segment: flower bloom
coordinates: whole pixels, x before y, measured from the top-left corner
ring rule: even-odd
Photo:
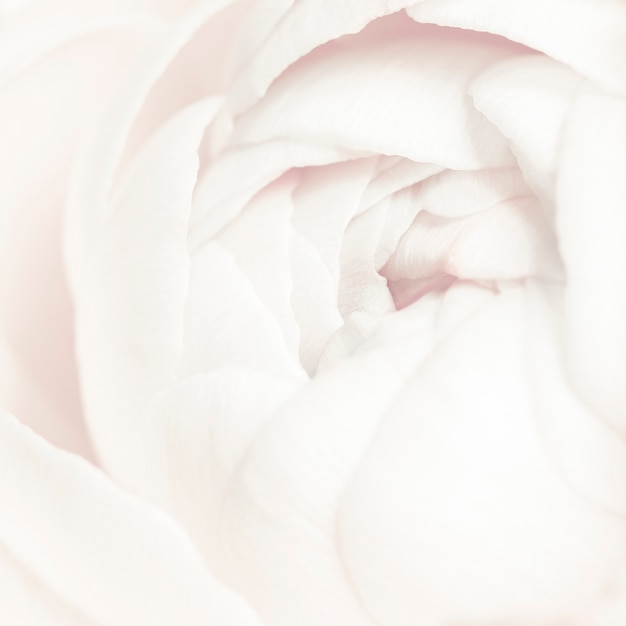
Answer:
[[[100,7],[57,1],[8,10],[0,59],[3,171],[12,173],[4,190],[0,335],[0,403],[22,420],[0,417],[0,570],[10,586],[0,610],[20,624],[217,624],[244,626],[492,626],[617,626],[626,620],[626,289],[623,285],[626,184],[626,8],[620,0],[385,0],[141,1]]]

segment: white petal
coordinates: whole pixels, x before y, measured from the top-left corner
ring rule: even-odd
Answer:
[[[39,626],[43,624],[54,626],[98,626],[91,618],[75,606],[66,601],[44,584],[29,568],[24,565],[4,546],[4,542],[0,538],[0,586],[2,593],[0,604],[3,619],[8,623],[23,626]]]
[[[523,325],[523,289],[507,291],[447,336],[404,387],[404,392],[387,412],[374,440],[343,495],[338,526],[342,554],[359,594],[377,622],[386,626],[406,626],[418,623],[536,623],[558,621],[589,605],[602,590],[625,552],[624,523],[598,510],[572,491],[559,477],[538,433],[526,382]]]
[[[334,164],[324,167],[306,168],[302,173],[298,187],[294,195],[295,208],[292,223],[295,230],[313,245],[331,274],[338,280],[339,268],[339,256],[346,228],[351,218],[360,212],[365,189],[371,179],[375,164],[372,159],[360,159]]]
[[[239,217],[223,229],[216,240],[231,254],[238,267],[255,290],[260,301],[264,304],[280,326],[287,349],[297,355],[300,336],[299,329],[294,317],[291,305],[291,295],[293,287],[289,260],[290,248],[291,218],[294,210],[292,198],[293,191],[298,182],[296,176],[286,178],[265,189],[251,200]],[[209,287],[197,284],[197,289],[204,291]],[[216,291],[215,296],[222,297],[223,293]]]
[[[291,296],[291,305],[300,330],[299,354],[302,365],[309,374],[313,375],[317,367],[320,356],[329,338],[343,323],[337,304],[338,281],[330,272],[313,246],[296,232],[292,232],[289,259],[293,280],[293,288]]]
[[[136,450],[132,429],[133,415],[153,393],[177,374],[183,346],[183,313],[187,290],[189,263],[187,248],[187,228],[198,163],[197,149],[205,126],[218,109],[220,99],[209,99],[184,111],[161,130],[139,155],[127,177],[112,217],[99,236],[99,244],[81,270],[87,279],[77,294],[77,319],[78,351],[87,416],[98,449],[111,471],[130,471],[135,462]]]
[[[231,99],[233,109],[237,114],[250,107],[265,93],[271,82],[291,64],[320,45],[344,35],[361,31],[367,24],[380,17],[396,12],[412,3],[416,0],[388,0],[382,3],[377,0],[362,0],[356,5],[348,0],[271,0],[260,4],[258,11],[251,14],[249,22],[250,39],[243,37],[247,48],[242,50],[242,73],[234,87]]]
[[[180,376],[186,376],[223,367],[246,367],[274,373],[278,375],[297,380],[306,380],[306,375],[298,360],[298,354],[289,350],[277,319],[272,315],[233,258],[218,242],[214,241],[204,246],[192,259],[184,321],[184,350],[180,367]]]
[[[626,39],[624,35],[623,25],[626,20],[626,7],[621,0],[553,0],[547,3],[542,0],[517,0],[506,2],[495,0],[428,0],[416,4],[406,12],[418,21],[490,32],[527,45],[571,66],[578,72],[598,82],[604,87],[626,96]]]
[[[204,625],[214,622],[239,626],[259,624],[244,603],[214,579],[182,530],[168,518],[119,490],[100,472],[74,455],[59,451],[34,435],[5,413],[0,415],[0,494],[3,504],[0,514],[0,539],[15,557],[58,597],[105,626],[124,624],[169,626],[178,623]]]
[[[109,197],[119,162],[123,155],[134,122],[152,87],[200,27],[223,8],[231,4],[234,0],[203,0],[187,13],[145,54],[145,58],[132,67],[123,86],[118,90],[116,98],[108,107],[101,121],[85,139],[76,161],[68,198],[68,224],[66,234],[66,251],[70,284],[74,290],[82,278],[82,269],[98,239],[99,230],[109,219],[112,208]]]
[[[395,157],[387,157],[380,155],[379,160],[379,165],[377,173],[372,179],[362,198],[361,211],[366,210],[386,197],[402,189],[418,183],[441,172],[442,167],[427,163],[417,163],[407,159]]]
[[[0,56],[0,170],[5,172],[0,189],[0,332],[12,359],[11,378],[0,378],[0,404],[20,415],[22,420],[55,444],[92,458],[93,453],[85,432],[79,395],[73,335],[73,312],[62,259],[62,224],[66,186],[70,163],[81,135],[95,120],[107,95],[119,79],[129,61],[133,59],[146,41],[148,21],[118,19],[94,23],[81,24],[69,19],[16,28],[13,37],[2,37]]]
[[[416,200],[423,209],[434,215],[450,218],[459,217],[489,208],[505,200],[522,196],[530,196],[531,194],[521,175],[519,168],[514,167],[491,170],[469,171],[446,170],[440,174],[429,178],[421,183]]]
[[[251,110],[237,119],[231,139],[232,145],[240,145],[285,136],[382,154],[403,156],[418,162],[431,162],[457,169],[474,169],[512,164],[512,157],[504,139],[474,108],[467,95],[468,86],[476,72],[512,53],[506,46],[482,42],[473,33],[451,34],[440,29],[422,27],[412,36],[359,44],[358,36],[354,41],[335,44],[334,49],[308,57],[274,83],[264,98]]]
[[[408,375],[430,347],[427,331],[384,345],[340,364],[316,378],[282,408],[265,428],[233,478],[223,525],[235,580],[241,581],[243,591],[267,622],[277,626],[333,624],[367,626],[371,624],[346,578],[334,539],[336,507],[345,482],[373,434],[381,412],[402,386]]]
[[[530,329],[528,342],[529,370],[541,432],[556,463],[570,484],[590,501],[622,516],[626,515],[626,441],[599,416],[594,414],[582,403],[566,380],[563,355],[562,295],[539,284],[535,284],[529,294],[528,321]]]
[[[190,247],[194,251],[213,238],[220,230],[237,216],[251,198],[266,185],[277,179],[291,168],[320,165],[343,161],[361,156],[356,151],[352,153],[338,148],[299,141],[293,138],[278,138],[261,144],[225,150],[200,179],[194,197],[194,205],[190,228]]]
[[[435,274],[444,273],[466,279],[508,280],[533,275],[547,275],[554,278],[559,277],[560,268],[554,235],[541,207],[534,198],[525,197],[505,201],[493,207],[465,217],[448,219],[421,212],[403,238],[382,272],[389,280],[426,278]]]
[[[568,277],[565,314],[566,318],[567,365],[575,390],[589,406],[619,429],[626,434],[626,339],[626,287],[624,283],[624,269],[626,265],[626,247],[623,242],[626,229],[626,176],[626,104],[623,99],[615,98],[583,88],[574,103],[564,136],[557,194],[559,242]]]
[[[386,223],[390,200],[386,199],[352,220],[347,228],[340,258],[339,309],[342,315],[346,317],[357,311],[378,314],[387,313],[395,310],[393,300],[387,288],[387,280],[377,272],[379,268],[375,266],[374,254]]]
[[[547,207],[553,208],[555,178],[561,143],[562,129],[576,90],[583,79],[569,68],[541,55],[526,55],[500,63],[477,76],[470,88],[475,105],[509,140],[527,182],[541,198]]]
[[[417,214],[423,206],[419,198],[419,187],[408,187],[393,194],[389,199],[388,208],[373,257],[374,265],[377,271],[385,264],[396,249],[401,239],[413,222]]]
[[[257,370],[229,368],[221,369],[180,380],[157,393],[143,411],[141,422],[145,438],[152,443],[145,451],[141,488],[142,495],[168,512],[186,528],[216,573],[224,572],[227,565],[222,558],[222,533],[221,522],[225,496],[230,480],[258,435],[277,410],[299,387],[299,382]]]

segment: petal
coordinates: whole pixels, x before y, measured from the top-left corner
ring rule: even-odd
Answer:
[[[303,170],[293,198],[295,207],[292,222],[294,229],[312,244],[332,275],[337,279],[339,272],[339,256],[346,228],[351,218],[361,211],[362,198],[373,174],[375,164],[372,159],[358,159],[342,163],[333,164],[323,167],[310,167]]]
[[[283,72],[288,66],[320,45],[344,35],[361,31],[366,25],[376,19],[396,12],[412,3],[416,0],[388,0],[383,3],[376,0],[361,0],[357,6],[348,0],[266,0],[259,3],[257,10],[252,12],[249,18],[248,29],[250,36],[242,39],[247,46],[241,52],[242,72],[232,91],[231,104],[236,114],[250,107],[265,94],[271,82]]]
[[[133,416],[154,392],[177,375],[183,344],[183,314],[187,290],[189,263],[187,248],[187,227],[198,164],[197,150],[205,127],[220,106],[220,99],[209,99],[184,110],[157,133],[137,158],[122,187],[111,219],[99,236],[99,244],[81,270],[87,279],[76,294],[78,350],[88,420],[99,452],[111,471],[131,472],[135,462],[136,450],[132,430]]]
[[[427,163],[417,163],[407,159],[395,157],[387,157],[380,155],[378,171],[371,181],[363,196],[360,210],[364,211],[397,191],[418,183],[443,171],[440,166]]]
[[[622,432],[626,434],[626,355],[626,289],[623,278],[626,256],[623,235],[626,230],[626,180],[623,174],[626,163],[626,104],[623,99],[614,98],[590,89],[582,89],[573,106],[564,135],[557,193],[559,243],[568,278],[565,315],[566,323],[567,365],[572,382],[583,401]]]
[[[301,363],[311,377],[315,372],[321,354],[332,333],[342,325],[343,321],[337,306],[337,294],[338,282],[330,273],[315,248],[295,232],[291,232],[289,261],[293,280],[293,287],[291,297],[291,305],[300,330],[300,339],[299,352]]]
[[[445,273],[465,279],[490,280],[509,280],[534,275],[546,275],[557,279],[560,275],[560,265],[554,235],[541,207],[535,199],[526,197],[505,201],[491,208],[460,218],[445,219],[425,212],[420,213],[401,240],[399,245],[382,272],[390,280],[426,278],[435,274]]]
[[[299,382],[258,370],[239,368],[223,368],[176,381],[156,394],[144,409],[140,422],[145,438],[151,442],[143,456],[141,495],[167,511],[185,527],[217,574],[228,570],[222,556],[223,541],[221,523],[226,493],[230,480],[258,435],[277,410],[300,386]]]
[[[580,76],[568,68],[546,57],[538,55],[520,57],[504,61],[482,73],[473,81],[470,90],[475,105],[509,140],[527,182],[539,196],[546,206],[552,209],[554,205],[554,190],[563,126],[576,91],[582,82]]]
[[[232,577],[268,623],[287,626],[296,623],[304,626],[336,623],[359,626],[371,623],[354,594],[343,568],[334,538],[334,522],[336,506],[345,483],[373,433],[381,412],[402,386],[408,375],[430,347],[426,329],[422,334],[414,333],[410,340],[388,341],[326,371],[284,405],[265,427],[232,479],[222,526],[228,555],[233,567]],[[414,312],[411,326],[415,330],[417,316]]]
[[[93,126],[93,131],[84,138],[80,152],[76,159],[68,200],[68,223],[66,233],[66,254],[70,284],[74,291],[82,279],[82,269],[98,239],[98,233],[109,218],[112,210],[109,196],[114,182],[117,168],[124,154],[134,122],[155,83],[203,25],[218,12],[231,4],[234,0],[204,0],[199,2],[179,20],[145,52],[144,57],[131,67],[122,86],[116,91],[116,97],[108,106],[99,124]]]
[[[96,623],[110,626],[128,623],[140,625],[205,624],[213,622],[242,626],[258,623],[244,603],[214,579],[184,533],[168,518],[118,489],[100,472],[76,456],[56,450],[3,412],[0,416],[0,494],[3,504],[0,520],[0,540],[17,560],[58,598],[86,615]]]
[[[196,250],[209,241],[225,226],[236,218],[252,197],[264,187],[281,176],[291,168],[320,165],[343,161],[361,156],[356,151],[352,153],[338,148],[300,141],[293,138],[278,138],[260,144],[226,149],[204,174],[200,179],[194,196],[194,204],[190,230],[190,248]]]
[[[429,178],[420,184],[416,200],[424,210],[434,215],[449,218],[462,217],[493,206],[505,200],[532,195],[523,180],[518,167],[473,171],[446,170],[440,174]]]
[[[62,216],[70,163],[81,135],[97,117],[103,100],[119,78],[129,60],[134,58],[145,43],[149,29],[146,21],[117,19],[103,22],[66,24],[61,20],[51,20],[42,27],[15,27],[14,38],[4,38],[0,59],[0,169],[7,173],[0,188],[0,335],[12,362],[12,376],[0,378],[0,402],[36,430],[55,444],[94,458],[83,424],[74,351],[73,312],[62,259]]]
[[[626,6],[619,0],[555,0],[549,3],[538,0],[515,1],[503,3],[498,0],[428,0],[416,4],[407,11],[416,21],[490,32],[524,44],[573,67],[577,72],[622,95],[626,95],[626,43],[623,26],[626,20]]]
[[[562,299],[556,290],[535,282],[529,290],[528,316],[529,332],[527,346],[529,358],[529,371],[541,432],[557,465],[570,484],[590,501],[623,517],[626,513],[626,440],[599,416],[594,414],[583,404],[569,384],[564,366],[564,338],[562,318],[563,308]]]
[[[374,254],[386,222],[387,215],[389,211],[389,200],[376,205],[351,221],[346,231],[340,258],[340,275],[338,304],[340,312],[346,318],[356,311],[377,314],[389,313],[395,309],[391,295],[388,290],[386,279],[378,273],[374,258]]]
[[[488,65],[511,54],[508,48],[495,42],[485,42],[472,34],[418,26],[413,36],[362,43],[358,37],[335,44],[333,49],[309,56],[274,83],[262,101],[236,120],[230,145],[254,143],[284,136],[387,155],[398,155],[420,162],[430,162],[457,169],[473,169],[511,164],[512,158],[504,139],[474,108],[467,96],[467,89],[473,76]]]
[[[306,375],[299,362],[297,353],[289,350],[277,319],[272,315],[230,253],[218,241],[209,243],[194,255],[191,266],[188,295],[184,317],[184,349],[180,366],[180,376],[186,376],[223,367],[241,367],[257,369],[297,380],[306,380]]]
[[[359,595],[378,623],[391,626],[427,623],[529,623],[569,621],[567,617],[588,606],[602,592],[626,550],[623,522],[599,510],[573,492],[559,477],[538,433],[526,382],[524,346],[524,290],[520,288],[505,291],[447,335],[406,385],[395,403],[389,407],[368,450],[345,490],[339,511],[338,534],[344,561]]]
[[[94,620],[79,609],[59,596],[45,584],[27,567],[22,564],[4,545],[0,538],[0,585],[2,589],[2,618],[9,623],[24,626],[39,626],[43,624],[54,626],[98,626]]]

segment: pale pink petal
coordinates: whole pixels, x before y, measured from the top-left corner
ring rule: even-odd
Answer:
[[[139,155],[126,175],[115,206],[106,209],[112,215],[99,234],[97,244],[81,265],[82,280],[76,293],[78,354],[88,421],[98,449],[108,469],[115,472],[131,472],[136,460],[136,444],[133,434],[133,417],[147,399],[164,384],[173,380],[177,374],[183,349],[183,314],[187,292],[189,257],[187,250],[187,228],[198,165],[197,149],[204,129],[220,107],[220,99],[212,98],[183,111],[156,134]]]
[[[342,316],[347,317],[357,311],[380,314],[392,312],[395,308],[392,297],[387,288],[387,280],[378,271],[374,259],[374,254],[385,226],[391,200],[386,199],[352,220],[347,228],[340,256],[340,272],[338,306]]]
[[[223,229],[216,240],[232,255],[237,266],[257,293],[258,297],[279,324],[285,345],[290,352],[297,354],[300,337],[300,332],[291,308],[291,296],[293,285],[289,260],[291,221],[294,208],[291,196],[297,183],[297,177],[288,177],[261,191],[249,204],[237,219]]]
[[[415,161],[426,161],[458,169],[466,169],[510,165],[512,158],[504,138],[475,110],[467,92],[470,81],[477,72],[512,53],[508,47],[484,41],[470,33],[461,33],[442,29],[418,28],[415,36],[360,43],[358,38],[334,45],[332,52],[310,55],[278,79],[257,106],[237,119],[230,141],[230,145],[245,145],[284,136],[351,149],[406,157]]]
[[[261,0],[256,11],[251,12],[247,30],[251,33],[249,37],[244,37],[240,61],[241,73],[232,90],[231,104],[236,114],[249,108],[266,93],[268,87],[287,67],[317,47],[343,35],[359,32],[371,22],[379,18],[393,13],[413,4],[416,0],[360,0],[357,6],[349,0]]]
[[[2,591],[1,607],[3,620],[11,624],[18,624],[22,626],[40,626],[44,624],[51,626],[99,626],[91,617],[70,602],[65,600],[53,591],[29,568],[19,561],[0,541],[0,587]]]
[[[476,279],[509,280],[534,275],[560,277],[560,261],[558,257],[554,235],[542,208],[534,198],[523,197],[502,202],[491,208],[460,218],[444,218],[425,212],[420,213],[402,238],[396,250],[382,272],[389,280],[425,278],[438,273],[446,273],[465,279]]]
[[[215,241],[207,244],[192,257],[188,294],[184,316],[184,347],[179,374],[185,376],[224,367],[246,367],[270,372],[290,378],[304,380],[306,375],[299,362],[298,354],[288,348],[279,322],[271,313],[232,256],[220,243]]]
[[[422,181],[441,172],[443,167],[428,163],[421,163],[398,157],[387,157],[380,155],[377,170],[363,195],[360,211],[364,211],[393,193]]]
[[[277,179],[291,168],[322,165],[343,161],[361,156],[357,151],[353,152],[340,148],[301,141],[291,138],[277,138],[266,142],[225,150],[200,178],[194,196],[193,212],[190,227],[190,246],[194,251],[210,240],[227,224],[235,218],[255,194],[268,184]]]
[[[25,567],[28,578],[35,577],[39,582],[27,600],[34,601],[37,593],[48,595],[43,602],[54,603],[52,619],[62,611],[70,623],[116,626],[126,624],[152,626],[182,623],[191,625],[213,623],[236,626],[257,625],[258,621],[243,602],[215,580],[181,528],[161,513],[121,491],[100,472],[78,457],[55,449],[5,413],[0,414],[0,494],[3,505],[0,515],[0,535],[2,544],[14,559],[15,567]],[[3,571],[12,565],[3,559]],[[87,618],[78,621],[77,612]],[[42,623],[51,623],[46,617]]]
[[[509,140],[525,179],[549,210],[553,208],[555,179],[563,125],[576,92],[582,81],[581,77],[570,69],[543,55],[524,55],[503,62],[478,75],[469,88],[475,105]]]
[[[436,176],[432,176],[420,184],[416,200],[423,209],[434,215],[449,218],[456,218],[489,208],[506,200],[532,195],[523,179],[518,167],[490,169],[476,171],[469,171],[447,170]]]
[[[320,356],[333,332],[340,328],[343,322],[337,306],[337,295],[338,283],[337,278],[331,274],[317,251],[308,241],[295,231],[291,233],[289,259],[293,281],[291,297],[291,306],[300,331],[299,356],[303,367],[311,376],[315,373]]]
[[[528,336],[529,371],[541,433],[557,466],[569,483],[591,502],[620,515],[626,514],[626,440],[599,416],[588,409],[576,395],[575,388],[569,385],[564,366],[564,336],[562,319],[563,311],[561,291],[536,282],[529,291],[528,316],[529,331]]]
[[[81,272],[92,248],[97,244],[99,230],[109,220],[113,206],[109,200],[118,166],[128,144],[133,125],[152,88],[207,21],[234,2],[234,0],[201,0],[162,35],[156,38],[140,60],[132,64],[124,83],[120,86],[99,122],[84,139],[81,150],[76,159],[68,203],[68,222],[66,228],[66,254],[70,285],[74,291],[84,277]],[[185,100],[185,105],[193,102],[193,98]]]
[[[354,593],[335,543],[335,513],[345,483],[372,436],[381,413],[395,395],[429,346],[427,333],[384,343],[379,349],[371,349],[321,375],[283,406],[262,431],[232,479],[222,527],[228,556],[232,563],[232,579],[268,623],[278,626],[332,624],[363,626],[372,623]]]
[[[55,444],[92,458],[92,451],[83,427],[74,354],[73,313],[62,261],[62,216],[70,161],[82,133],[97,117],[103,99],[121,75],[128,60],[134,58],[145,43],[149,29],[146,22],[119,19],[101,23],[75,24],[70,28],[52,21],[45,26],[46,37],[38,39],[41,29],[16,28],[12,39],[4,38],[0,61],[2,91],[0,101],[0,169],[5,173],[0,190],[0,335],[11,360],[11,377],[0,378],[0,401],[24,421]]]
[[[142,412],[141,424],[145,438],[152,443],[144,449],[141,479],[142,495],[166,510],[184,526],[218,575],[228,569],[222,557],[223,545],[221,522],[226,494],[231,478],[259,433],[276,411],[300,386],[299,381],[281,377],[259,370],[236,368],[223,368],[177,381],[156,394]]]
[[[626,288],[624,283],[626,215],[624,208],[626,203],[626,104],[623,99],[614,98],[586,87],[580,91],[572,108],[564,134],[557,194],[559,243],[567,274],[565,314],[567,354],[566,365],[577,392],[585,403],[600,416],[609,421],[622,432],[626,432],[626,346]]]
[[[338,258],[344,237],[345,230],[351,218],[360,212],[364,193],[373,175],[375,164],[372,159],[359,159],[323,167],[310,167],[303,170],[293,197],[295,207],[292,222],[294,229],[312,244],[332,275],[338,280],[339,264]]]
[[[389,406],[366,454],[344,492],[338,518],[339,549],[359,595],[376,621],[384,626],[407,626],[417,623],[557,623],[589,606],[610,581],[626,551],[623,521],[600,510],[578,495],[561,479],[538,432],[525,373],[524,290],[519,288],[505,291],[447,335],[406,385],[395,403]]]
[[[417,3],[406,12],[419,21],[494,33],[541,51],[553,58],[571,66],[579,73],[598,82],[604,87],[621,95],[626,95],[626,40],[623,26],[626,19],[626,5],[620,0],[554,0],[547,2],[540,0],[507,1],[493,0],[428,0]]]

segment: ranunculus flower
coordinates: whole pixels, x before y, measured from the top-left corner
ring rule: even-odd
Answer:
[[[0,110],[2,130],[0,373],[0,403],[18,417],[0,416],[0,616],[9,624],[295,626],[619,626],[626,621],[626,262],[626,5],[620,0],[360,0],[162,0],[104,3],[54,2],[3,3]]]

